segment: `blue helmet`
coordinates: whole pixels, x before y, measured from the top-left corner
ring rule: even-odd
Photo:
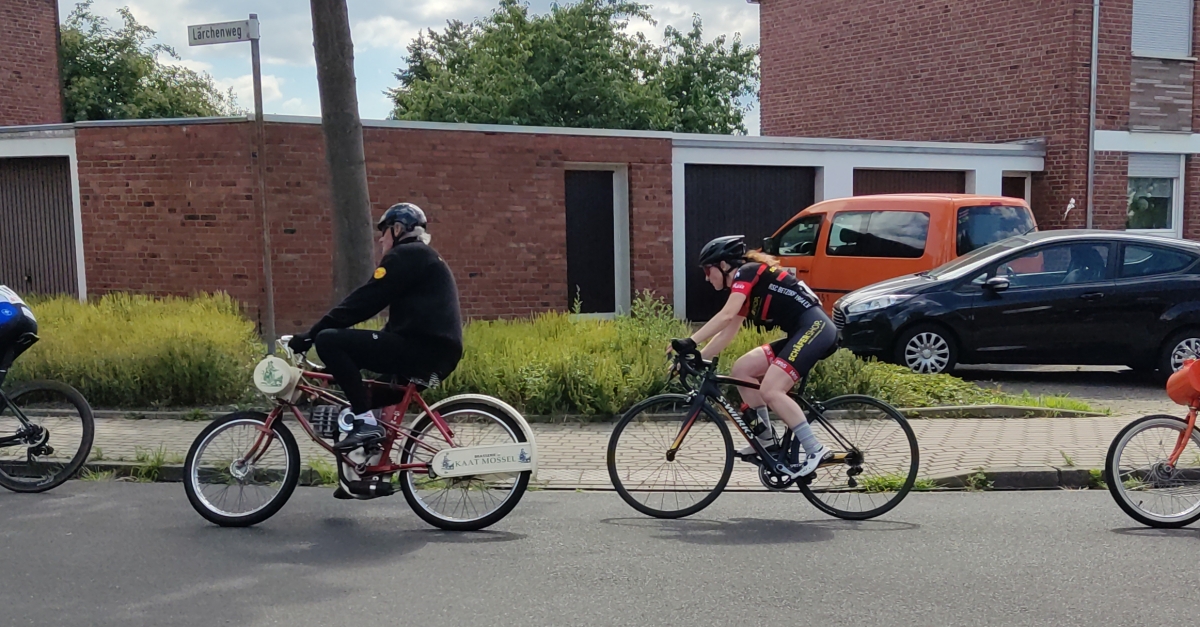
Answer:
[[[390,207],[381,217],[377,223],[376,227],[378,231],[382,232],[393,226],[400,225],[405,233],[410,232],[417,227],[426,227],[427,223],[425,214],[419,207],[411,203],[399,203]]]

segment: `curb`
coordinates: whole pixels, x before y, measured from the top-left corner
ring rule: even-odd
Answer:
[[[931,478],[932,482],[939,488],[951,490],[1012,491],[1075,489],[1101,489],[1103,479],[1096,474],[1103,472],[1097,469],[1045,467],[1003,468],[970,472]],[[86,462],[79,473],[113,473],[113,479],[138,481],[152,483],[182,483],[184,474],[182,464],[165,464],[156,468],[143,464],[127,462],[105,462]],[[309,467],[301,469],[299,486],[319,486],[324,485],[318,472]],[[609,491],[613,487],[599,488],[592,486],[550,486],[540,485],[534,489],[549,491]]]
[[[977,471],[933,478],[933,482],[939,487],[955,489],[981,489],[1001,491],[1029,490],[1076,489],[1097,489],[1103,486],[1102,470],[1071,467],[1064,468],[1054,467],[1020,468],[981,469]]]

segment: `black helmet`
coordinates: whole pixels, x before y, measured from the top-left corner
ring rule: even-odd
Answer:
[[[380,218],[376,226],[377,230],[382,232],[395,225],[400,225],[406,232],[410,232],[417,226],[425,227],[427,223],[425,213],[417,206],[410,203],[399,203],[390,207]]]
[[[699,265],[704,266],[716,265],[723,260],[732,263],[743,259],[747,251],[743,235],[730,235],[716,238],[705,245],[699,253]]]

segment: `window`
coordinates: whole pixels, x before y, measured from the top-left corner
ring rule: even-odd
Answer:
[[[1127,221],[1127,230],[1145,230],[1166,231],[1177,235],[1180,229],[1182,205],[1178,188],[1182,167],[1181,155],[1159,154],[1129,154],[1129,165]]]
[[[972,206],[959,208],[957,216],[957,255],[961,256],[986,245],[1014,236],[1023,235],[1033,230],[1036,226],[1030,209],[1020,206]]]
[[[1194,257],[1182,252],[1156,247],[1136,245],[1125,245],[1123,259],[1119,277],[1124,278],[1131,278],[1153,276],[1176,272],[1184,269],[1194,261]]]
[[[1192,5],[1194,0],[1133,0],[1132,32],[1131,43],[1133,55],[1146,57],[1185,58],[1192,56]]]
[[[815,254],[816,243],[819,236],[822,216],[818,215],[801,218],[787,229],[780,237],[778,254],[784,256],[811,256]]]
[[[918,258],[924,254],[929,225],[929,214],[920,212],[896,211],[857,211],[839,213],[833,219],[826,253],[831,256]]]
[[[1106,279],[1109,248],[1108,244],[1063,244],[1035,250],[1001,263],[994,268],[993,276],[1008,278],[1011,289],[1079,284],[1100,281]],[[982,282],[980,276],[975,282]]]

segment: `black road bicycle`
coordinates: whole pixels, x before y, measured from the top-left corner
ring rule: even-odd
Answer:
[[[93,412],[82,394],[65,383],[42,380],[19,384],[7,392],[0,390],[0,486],[15,492],[43,492],[57,487],[72,477],[84,463],[91,450],[94,434]],[[39,339],[34,333],[27,333],[17,339],[14,346],[0,354],[0,385],[2,385],[15,358]]]
[[[634,509],[657,518],[678,518],[697,513],[712,503],[726,487],[734,470],[735,453],[726,418],[732,421],[756,452],[742,459],[757,467],[758,480],[770,491],[785,491],[794,485],[819,510],[842,519],[863,520],[882,515],[896,506],[912,488],[918,474],[919,454],[915,434],[902,414],[886,402],[864,395],[844,395],[818,403],[803,395],[804,380],[791,395],[803,409],[818,438],[836,453],[811,474],[795,481],[782,471],[799,460],[800,444],[787,427],[776,437],[777,452],[772,454],[760,444],[735,407],[722,394],[720,385],[735,385],[755,389],[759,385],[716,374],[717,359],[706,363],[697,351],[675,340],[675,370],[688,393],[656,395],[632,407],[618,422],[610,438],[606,458],[610,478],[618,494]]]

